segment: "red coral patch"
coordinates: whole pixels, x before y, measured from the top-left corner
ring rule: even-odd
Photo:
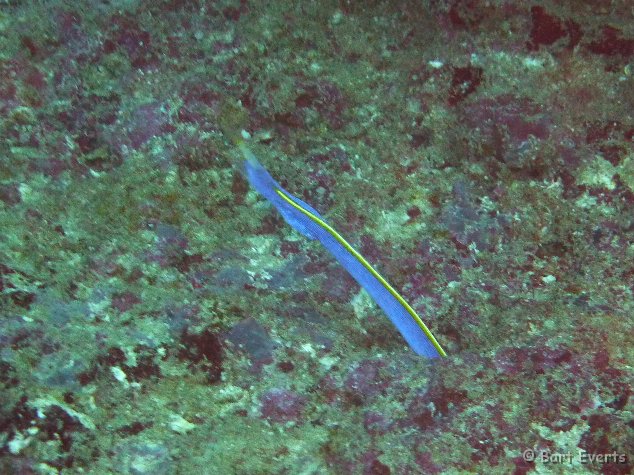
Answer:
[[[586,47],[590,52],[601,55],[608,56],[613,56],[617,55],[626,56],[631,56],[634,52],[634,39],[626,38],[622,38],[620,30],[610,26],[605,26],[602,31],[602,36],[599,40],[589,43]]]
[[[449,91],[448,100],[448,105],[453,106],[459,103],[476,90],[481,83],[483,76],[483,72],[482,68],[470,66],[454,68],[453,75]]]
[[[561,21],[556,17],[548,14],[542,6],[535,6],[531,8],[532,25],[531,34],[531,49],[537,49],[541,45],[550,45],[566,35],[566,31]]]

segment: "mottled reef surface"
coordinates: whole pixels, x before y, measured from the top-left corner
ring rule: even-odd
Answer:
[[[498,0],[358,1],[34,1],[4,0],[0,10],[0,472],[22,474],[434,474],[631,473],[634,468],[633,362],[634,318],[634,13],[631,0],[509,1]],[[414,355],[383,313],[320,245],[302,237],[251,189],[239,171],[240,155],[228,138],[244,128],[253,151],[285,188],[320,211],[417,308],[449,355],[432,362]]]

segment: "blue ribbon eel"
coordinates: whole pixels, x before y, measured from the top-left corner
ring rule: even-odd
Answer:
[[[325,220],[314,208],[288,192],[275,181],[243,141],[238,141],[237,145],[245,157],[244,170],[247,178],[253,188],[275,206],[287,223],[307,238],[318,240],[368,293],[391,320],[413,351],[428,358],[443,357],[447,354],[416,312],[392,286],[331,226]]]

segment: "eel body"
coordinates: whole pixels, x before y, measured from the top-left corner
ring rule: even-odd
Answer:
[[[391,320],[413,351],[428,358],[434,358],[446,355],[445,351],[415,311],[393,287],[321,216],[319,212],[303,201],[292,195],[279,185],[259,162],[244,142],[239,142],[238,146],[245,157],[244,170],[249,183],[277,209],[289,225],[308,238],[318,240],[368,293]]]

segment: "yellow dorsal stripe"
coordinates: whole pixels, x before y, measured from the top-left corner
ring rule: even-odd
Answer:
[[[289,204],[312,220],[329,233],[373,275],[385,288],[408,312],[431,342],[440,355],[445,357],[446,353],[428,328],[415,311],[391,285],[366,261],[364,257],[360,254],[333,228],[328,224],[308,210],[304,208],[291,199],[284,191],[276,188],[275,192]]]

